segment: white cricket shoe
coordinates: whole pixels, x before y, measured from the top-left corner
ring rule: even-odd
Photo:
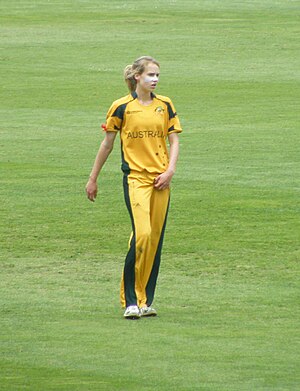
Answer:
[[[140,308],[140,316],[144,317],[149,316],[157,316],[157,312],[153,307],[149,306],[150,307],[144,307]]]
[[[141,316],[139,308],[135,305],[132,305],[127,307],[124,313],[124,318],[126,319],[130,319],[134,320],[135,319],[139,319]]]

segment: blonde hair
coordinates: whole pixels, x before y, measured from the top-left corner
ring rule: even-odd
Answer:
[[[131,92],[134,92],[136,88],[137,82],[135,78],[135,75],[139,75],[143,73],[144,72],[146,67],[149,63],[153,63],[160,67],[159,63],[153,57],[147,56],[143,56],[135,60],[133,64],[129,65],[126,66],[124,70],[124,75],[125,81],[128,87]]]

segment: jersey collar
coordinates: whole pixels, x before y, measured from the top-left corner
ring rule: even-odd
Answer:
[[[131,93],[132,97],[135,99],[138,97],[136,91],[135,91]],[[151,97],[152,99],[156,97],[156,95],[155,94],[151,92]]]

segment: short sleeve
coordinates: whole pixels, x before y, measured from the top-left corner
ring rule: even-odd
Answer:
[[[170,100],[167,105],[168,105],[169,122],[168,125],[168,134],[175,133],[181,133],[182,131],[182,130],[178,116],[174,106],[172,102]]]
[[[111,106],[107,113],[105,130],[108,131],[119,132],[117,131],[121,130],[124,113],[126,105],[122,104],[120,105],[119,106],[117,102],[114,102]]]

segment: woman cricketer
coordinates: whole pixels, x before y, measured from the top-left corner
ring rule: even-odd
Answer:
[[[103,127],[105,131],[105,135],[98,152],[86,188],[87,198],[94,202],[97,195],[97,178],[103,166],[112,150],[116,134],[120,133],[124,193],[125,201],[132,222],[132,231],[129,243],[129,249],[126,256],[121,285],[121,304],[125,309],[124,318],[129,319],[137,319],[143,316],[154,316],[158,314],[152,306],[160,263],[161,253],[170,197],[170,183],[175,172],[179,151],[179,143],[178,134],[182,131],[176,111],[170,99],[164,96],[153,94],[159,80],[160,68],[159,63],[152,57],[144,56],[137,59],[132,65],[128,65],[124,71],[125,80],[130,90],[130,94],[113,102],[107,114],[106,123]],[[168,152],[166,140],[168,138],[170,147]]]

